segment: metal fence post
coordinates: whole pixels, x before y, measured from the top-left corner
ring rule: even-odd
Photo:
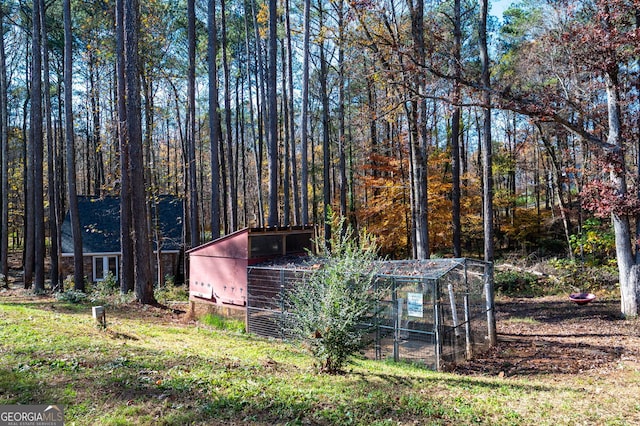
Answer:
[[[465,320],[465,353],[467,361],[472,358],[472,353],[471,326],[470,303],[469,299],[469,295],[471,291],[469,283],[468,274],[468,263],[465,259],[464,266],[464,288],[463,305]]]
[[[486,304],[488,328],[488,337],[491,346],[495,346],[497,342],[495,312],[495,303],[494,298],[493,263],[487,263],[485,266],[485,284]]]
[[[433,288],[432,288],[434,296],[434,317],[435,349],[435,366],[437,371],[441,371],[442,359],[442,327],[440,315],[440,284],[439,280],[433,280],[432,282]]]
[[[285,273],[284,269],[280,269],[279,273],[280,281],[280,316],[281,314],[280,323],[280,335],[283,340],[285,337],[285,318],[286,314],[285,309],[285,286],[284,288]]]
[[[392,284],[392,299],[394,323],[393,353],[394,362],[399,362],[399,354],[400,322],[398,305],[397,290],[397,283],[395,279],[393,279]]]
[[[464,306],[465,326],[465,335],[466,355],[466,359],[469,360],[472,358],[473,351],[472,350],[471,331],[470,314],[469,294],[468,292],[464,294],[463,301]]]
[[[374,291],[377,295],[375,302],[374,320],[375,334],[375,341],[374,345],[375,357],[376,360],[380,360],[382,357],[381,341],[380,322],[380,277],[376,276],[374,279]]]

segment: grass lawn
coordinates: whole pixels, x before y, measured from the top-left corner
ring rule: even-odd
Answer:
[[[525,377],[484,377],[432,372],[416,366],[356,359],[344,375],[331,376],[315,374],[312,361],[302,349],[278,341],[268,340],[187,321],[166,311],[133,304],[107,310],[107,330],[97,327],[88,304],[73,305],[45,297],[26,297],[6,292],[0,294],[0,404],[63,404],[66,425],[220,425],[237,424],[270,425],[451,425],[485,424],[496,425],[609,425],[640,424],[640,375],[634,368],[622,363],[612,375],[601,369],[582,375],[537,375]]]

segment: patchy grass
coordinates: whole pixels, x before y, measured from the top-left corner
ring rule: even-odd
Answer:
[[[131,304],[107,309],[107,330],[99,328],[91,316],[91,307],[42,297],[20,297],[0,293],[0,404],[64,404],[66,424],[89,425],[212,425],[233,424],[268,425],[438,425],[461,424],[522,425],[592,424],[615,425],[633,424],[640,420],[640,406],[637,402],[640,385],[640,376],[635,369],[621,364],[617,374],[564,375],[516,378],[467,376],[429,371],[413,365],[357,360],[345,375],[330,376],[314,374],[313,361],[301,349],[281,342],[189,323],[170,311]]]
[[[199,319],[200,322],[207,325],[219,330],[224,330],[231,331],[239,333],[245,333],[245,326],[244,322],[238,320],[233,318],[229,318],[218,315],[207,313],[203,317]]]
[[[526,317],[515,317],[509,318],[504,321],[507,323],[516,324],[520,323],[521,324],[527,324],[532,325],[537,324],[540,322],[534,318],[528,316]]]

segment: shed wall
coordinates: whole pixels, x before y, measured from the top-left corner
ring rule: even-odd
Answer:
[[[227,304],[239,306],[245,306],[246,302],[247,284],[246,280],[247,258],[234,258],[203,256],[191,254],[190,258],[189,269],[190,294],[191,298],[203,299],[219,305]]]
[[[248,259],[248,238],[249,230],[245,229],[228,235],[214,241],[205,244],[199,247],[193,249],[189,252],[190,256],[203,256],[212,257],[237,258]]]

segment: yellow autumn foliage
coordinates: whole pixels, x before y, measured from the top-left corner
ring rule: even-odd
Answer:
[[[402,258],[409,257],[411,253],[411,215],[408,155],[403,156],[404,160],[374,154],[370,159],[370,165],[367,169],[368,174],[362,177],[365,192],[362,204],[357,210],[359,223],[366,225],[368,231],[377,237],[382,254],[394,258]],[[429,157],[428,209],[430,247],[432,252],[450,253],[453,239],[452,216],[452,185],[447,151],[437,151]],[[463,241],[482,241],[483,229],[481,211],[481,199],[478,182],[467,175],[463,180],[466,184],[462,189],[461,210],[461,223],[463,230]]]

